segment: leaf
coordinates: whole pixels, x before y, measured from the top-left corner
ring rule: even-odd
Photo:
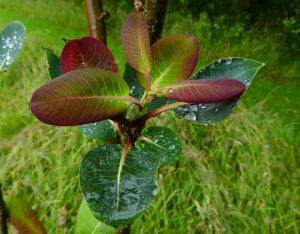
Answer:
[[[196,73],[191,78],[191,80],[212,79],[229,78],[238,80],[244,84],[247,90],[252,80],[260,68],[265,65],[254,60],[241,58],[225,58],[213,62],[206,67]],[[204,104],[199,104],[197,105],[193,104],[179,107],[174,109],[178,117],[197,122],[212,123],[223,120],[233,111],[241,97],[241,96],[229,101],[217,103]]]
[[[181,152],[182,147],[180,137],[172,130],[166,127],[158,126],[153,126],[146,128],[142,131],[141,135],[135,143],[135,146],[143,151],[151,153],[156,155],[159,159],[160,165],[171,164],[177,160]]]
[[[85,38],[72,40],[67,43],[63,49],[61,56],[61,69],[62,75],[73,70],[83,68],[98,68],[115,72],[117,72],[118,68],[114,61],[114,57],[113,55],[102,41],[91,37],[83,37]]]
[[[103,141],[107,141],[114,140],[116,137],[116,131],[114,127],[110,121],[108,120],[103,120],[103,121],[87,124],[79,126],[80,132],[85,135],[89,136],[95,139]]]
[[[20,50],[22,46],[25,35],[25,28],[23,24],[18,21],[14,21],[7,26],[6,26],[0,34],[0,72],[8,67],[13,62]]]
[[[133,98],[141,99],[145,91],[140,86],[137,82],[136,77],[136,72],[127,62],[125,65],[125,70],[123,76],[123,78],[127,83],[130,88],[130,96],[135,97]]]
[[[45,48],[43,48],[46,54],[48,62],[48,68],[49,74],[51,79],[53,79],[60,76],[61,74],[60,64],[60,60],[58,56],[55,54],[53,50]]]
[[[85,200],[83,200],[80,205],[77,216],[76,229],[76,233],[79,234],[115,234],[116,230],[112,227],[102,222],[97,220],[91,212]]]
[[[30,108],[32,112],[38,119],[47,124],[61,126],[71,126],[85,124],[95,122],[106,119],[112,118],[120,114],[127,109],[132,102],[138,104],[138,101],[128,95],[129,89],[124,80],[116,73],[100,69],[90,68],[86,69],[81,69],[72,71],[48,82],[33,93],[30,103]]]
[[[163,89],[159,90],[158,93],[162,93],[163,96],[171,99],[183,102],[196,103],[213,103],[231,100],[236,97],[240,96],[245,90],[245,85],[241,82],[237,80],[233,79],[226,79],[207,79],[195,80],[179,81],[172,84]]]
[[[45,234],[47,233],[43,226],[42,225],[36,217],[34,213],[25,203],[25,202],[15,197],[5,197],[5,205],[8,212],[8,214],[9,222],[17,229],[19,233],[24,234]]]
[[[172,101],[168,99],[163,97],[155,97],[147,106],[147,111],[150,112],[158,108],[167,104],[169,104],[170,101]]]
[[[153,63],[152,68],[150,73],[151,81],[151,90],[154,91],[158,90],[176,81],[189,79],[196,65],[198,59],[199,51],[199,47],[196,38],[188,34],[180,33],[163,38],[157,41],[151,48],[153,59]],[[145,87],[144,79],[143,79],[141,74],[139,74],[138,81],[142,87]]]
[[[122,27],[121,34],[122,44],[126,59],[129,64],[136,70],[144,74],[146,78],[145,81],[150,89],[149,77],[152,61],[152,57],[151,52],[148,25],[141,12],[136,14],[134,13],[127,18]]]
[[[80,186],[88,205],[97,219],[117,228],[133,222],[136,217],[147,208],[157,193],[157,188],[155,180],[156,174],[159,164],[159,160],[156,155],[145,152],[135,148],[130,148],[127,154],[122,154],[122,149],[120,145],[101,145],[89,152],[84,158],[80,167]]]

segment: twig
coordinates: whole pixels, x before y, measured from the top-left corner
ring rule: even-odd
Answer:
[[[107,11],[103,11],[102,2],[101,0],[85,0],[86,16],[87,14],[89,35],[96,38],[102,40],[106,45],[107,43],[106,36],[106,32],[105,19],[109,16],[109,12]]]
[[[2,194],[1,185],[0,183],[0,234],[6,234],[8,233],[7,222],[7,215],[5,205]]]
[[[117,230],[116,233],[117,234],[130,234],[130,225],[123,227]]]

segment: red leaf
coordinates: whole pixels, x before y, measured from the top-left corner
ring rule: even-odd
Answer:
[[[114,56],[109,50],[103,42],[92,37],[85,37],[81,39],[77,39],[69,41],[63,49],[61,56],[61,68],[62,74],[69,72],[69,71],[81,68],[99,68],[116,72],[118,71],[118,68],[114,61]]]
[[[147,23],[142,14],[143,13],[134,13],[129,16],[124,23],[122,27],[121,36],[123,48],[126,58],[128,62],[133,68],[139,72],[143,73],[145,75],[146,83],[147,88],[150,88],[150,80],[149,73],[151,68],[152,60],[151,50],[150,43],[148,27]]]
[[[237,80],[233,79],[202,79],[200,80],[190,80],[174,82],[174,83],[158,91],[160,93],[164,96],[171,99],[183,102],[194,103],[215,103],[230,100],[236,97],[241,95],[245,90],[245,85],[241,82]]]
[[[120,114],[128,108],[131,103],[141,104],[134,98],[128,96],[130,90],[125,81],[116,73],[100,69],[92,68],[85,69],[74,70],[48,82],[37,90],[34,93],[30,102],[30,108],[32,112],[38,119],[47,124],[61,126],[71,126],[85,124],[95,122],[106,119],[112,118]]]

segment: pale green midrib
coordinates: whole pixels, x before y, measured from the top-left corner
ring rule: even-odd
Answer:
[[[262,63],[261,65],[251,68],[240,73],[233,77],[235,78],[239,77],[244,74],[252,70],[256,69],[256,73],[254,75],[257,73],[260,68],[264,66]]]
[[[163,147],[163,146],[157,144],[150,139],[144,136],[143,135],[140,139],[148,142],[158,147],[167,151],[171,153],[174,153],[168,149]]]
[[[91,234],[96,234],[97,229],[101,224],[101,222],[99,221],[93,230]]]

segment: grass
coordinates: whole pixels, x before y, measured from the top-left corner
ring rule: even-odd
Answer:
[[[242,24],[230,25],[222,25],[221,18],[212,23],[203,12],[197,20],[168,12],[164,35],[182,31],[188,31],[197,36],[201,46],[199,68],[212,60],[223,57],[240,56],[252,58],[266,63],[266,67],[260,72],[236,111],[225,121],[214,126],[203,127],[179,120],[171,113],[167,113],[155,119],[152,123],[169,126],[179,132],[183,141],[183,155],[177,163],[160,169],[158,175],[159,192],[154,202],[133,224],[133,233],[295,233],[300,233],[300,198],[299,117],[300,103],[297,98],[299,94],[299,60],[289,57],[281,51],[282,45],[275,35],[269,33],[267,29],[252,29],[245,31]],[[72,1],[0,0],[0,28],[14,19],[21,20],[27,27],[26,39],[22,52],[6,73],[0,74],[0,180],[3,185],[5,194],[11,194],[21,197],[33,208],[49,233],[74,233],[76,212],[82,198],[79,187],[78,178],[79,165],[84,154],[98,143],[80,135],[76,128],[63,128],[47,126],[34,119],[28,108],[28,103],[33,91],[48,79],[46,60],[41,49],[42,46],[52,48],[59,52],[63,46],[62,37],[74,38],[86,35],[86,24],[84,11],[81,5],[75,5]],[[120,24],[127,13],[120,9],[111,10],[111,17],[108,22],[108,36],[109,46],[115,55],[120,68],[124,61],[119,36]]]

